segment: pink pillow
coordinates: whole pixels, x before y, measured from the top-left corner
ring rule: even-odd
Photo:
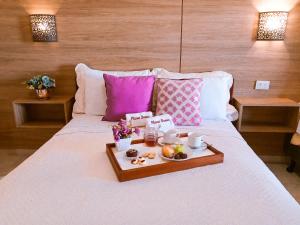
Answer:
[[[125,114],[130,113],[136,113],[149,111],[151,109],[151,105],[153,88],[155,80],[155,76],[134,76],[118,77],[110,75],[104,74],[103,76],[105,81],[107,100],[107,106],[105,115],[102,120],[109,121],[118,121],[122,118],[125,118]]]
[[[176,80],[168,79],[158,79],[157,82],[158,97],[157,98],[157,107],[156,114],[168,114],[172,116],[173,120],[176,125],[189,126],[199,126],[202,120],[200,114],[200,96],[203,80],[201,79]]]

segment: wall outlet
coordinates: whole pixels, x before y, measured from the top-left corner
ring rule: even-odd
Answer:
[[[255,89],[258,90],[269,90],[270,86],[270,81],[257,80],[256,82]]]

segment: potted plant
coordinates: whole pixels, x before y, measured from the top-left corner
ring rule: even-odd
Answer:
[[[25,81],[25,83],[29,89],[35,90],[38,97],[38,98],[43,99],[48,99],[49,97],[49,92],[48,90],[55,87],[55,79],[51,78],[46,74],[41,74],[43,75],[39,75],[35,76],[29,80]]]
[[[139,128],[135,128],[127,125],[127,123],[125,120],[121,120],[118,124],[113,126],[112,129],[117,151],[125,151],[129,149],[130,149],[132,138],[131,139],[132,134],[136,133],[138,135],[140,134],[140,130]]]

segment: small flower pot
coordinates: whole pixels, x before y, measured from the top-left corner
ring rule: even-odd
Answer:
[[[126,139],[121,139],[117,142],[115,142],[117,151],[126,151],[130,149],[131,145],[132,138],[124,138]]]
[[[49,93],[48,89],[40,89],[42,90],[37,89],[35,90],[38,98],[42,100],[43,99],[48,99],[49,97]]]

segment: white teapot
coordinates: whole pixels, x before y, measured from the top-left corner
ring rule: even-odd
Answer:
[[[180,134],[179,134],[178,130],[174,129],[171,129],[169,130],[163,134],[163,142],[166,144],[173,144],[178,142],[178,138]]]

